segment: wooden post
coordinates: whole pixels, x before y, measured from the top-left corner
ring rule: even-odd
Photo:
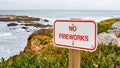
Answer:
[[[79,50],[69,49],[69,68],[80,68],[80,51]]]
[[[80,68],[80,51],[79,50],[69,49],[69,68]],[[76,18],[71,18],[71,20],[76,20]],[[77,20],[79,20],[78,18]],[[73,42],[74,42],[74,41],[73,40]],[[74,44],[73,43],[73,45],[74,45]]]

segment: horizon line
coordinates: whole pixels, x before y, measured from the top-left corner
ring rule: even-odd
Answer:
[[[1,10],[27,10],[25,11],[29,10],[27,11],[31,10],[35,10],[44,11],[120,11],[120,10],[97,10],[99,9],[93,10],[95,9],[91,10],[93,9],[89,10],[84,9],[86,10],[76,10],[72,9],[74,10],[70,9],[66,10],[67,9],[41,9],[43,10],[39,9],[0,9]]]

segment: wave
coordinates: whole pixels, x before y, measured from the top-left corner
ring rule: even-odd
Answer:
[[[13,35],[10,33],[2,33],[1,35],[0,33],[0,37],[3,37]]]
[[[74,17],[70,17],[58,18],[47,18],[43,17],[43,19],[48,19],[50,21],[46,23],[49,24],[54,24],[52,23],[56,20],[70,20],[72,18],[77,18],[81,20],[94,20],[95,22],[99,22],[110,18],[114,18],[116,17],[111,17],[103,16],[105,17],[97,16],[82,16],[80,17],[76,16],[72,16]]]
[[[15,31],[19,33],[20,32],[24,32],[26,30],[22,29],[18,29]]]

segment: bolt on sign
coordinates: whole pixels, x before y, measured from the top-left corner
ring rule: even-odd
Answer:
[[[72,49],[82,50],[89,51],[93,51],[95,50],[97,46],[96,45],[96,34],[97,34],[96,30],[97,26],[96,28],[96,23],[94,21],[90,20],[56,20],[54,23],[54,42],[56,45],[56,46]]]

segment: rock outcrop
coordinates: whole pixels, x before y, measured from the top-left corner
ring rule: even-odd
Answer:
[[[115,30],[113,29],[119,29],[120,31],[120,22],[118,22],[114,23],[111,27],[111,29]]]
[[[6,25],[9,27],[10,26],[17,26],[19,24],[15,23],[10,23]]]
[[[117,22],[115,23],[111,26],[109,30],[106,31],[108,32],[103,32],[98,34],[97,37],[97,44],[101,44],[110,45],[108,44],[116,45],[120,46],[120,37],[119,39],[120,35],[120,22]]]
[[[107,30],[107,33],[113,33],[118,37],[120,37],[120,29],[115,29],[113,30]]]
[[[108,33],[105,32],[98,34],[97,39],[97,41],[98,44],[103,44],[107,45],[111,44],[118,45],[118,39],[114,33]]]
[[[9,21],[40,21],[40,18],[35,17],[23,16],[10,15],[0,15],[0,21],[6,21],[4,22]]]

